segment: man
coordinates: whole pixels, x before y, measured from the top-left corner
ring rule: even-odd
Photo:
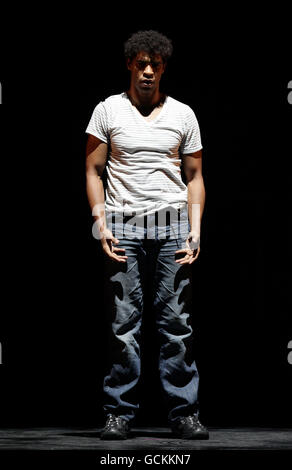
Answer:
[[[191,266],[198,256],[200,249],[200,227],[205,201],[205,191],[202,173],[202,148],[198,123],[195,115],[190,107],[160,92],[159,85],[172,51],[172,42],[161,33],[152,30],[135,32],[124,44],[127,67],[131,74],[130,90],[109,97],[96,106],[86,130],[88,134],[86,167],[88,199],[96,221],[95,225],[96,237],[100,239],[105,259],[105,275],[106,305],[111,316],[110,345],[110,370],[104,381],[105,402],[103,408],[107,419],[100,436],[103,439],[126,439],[139,407],[136,393],[136,386],[140,376],[140,331],[143,307],[143,296],[146,279],[153,278],[154,306],[160,341],[159,368],[162,388],[169,411],[168,420],[174,436],[192,439],[208,439],[208,431],[198,420],[198,371],[194,360],[190,360],[192,329],[188,322],[191,306]],[[102,174],[107,163],[107,184],[105,201]],[[182,182],[180,166],[182,161],[187,182],[187,186]],[[147,276],[150,267],[153,271],[152,277]]]

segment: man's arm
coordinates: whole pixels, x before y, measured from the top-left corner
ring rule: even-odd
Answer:
[[[183,264],[192,264],[198,256],[200,251],[200,235],[201,223],[205,202],[205,189],[202,171],[202,150],[189,154],[182,155],[183,167],[186,179],[188,194],[188,214],[190,225],[190,232],[188,236],[187,245],[189,248],[177,251],[186,253],[185,258],[177,260],[178,263]],[[196,248],[197,252],[194,254],[192,246]]]
[[[89,133],[86,148],[86,188],[88,200],[95,219],[96,221],[103,250],[109,257],[117,261],[126,262],[127,256],[118,255],[113,252],[116,251],[125,251],[124,249],[113,247],[111,243],[119,243],[118,239],[116,239],[106,225],[106,218],[104,202],[104,188],[102,179],[102,175],[106,164],[108,149],[108,145]]]
[[[202,172],[202,150],[190,154],[182,155],[184,172],[186,177],[186,181],[188,190],[188,211],[189,219],[191,227],[191,231],[196,233],[196,234],[200,235],[200,230],[201,222],[205,204],[205,189],[203,177]]]
[[[88,199],[92,212],[94,208],[94,217],[97,222],[97,225],[100,232],[100,236],[102,237],[102,233],[106,227],[106,223],[104,203],[104,188],[102,179],[102,175],[106,164],[108,145],[89,133],[86,148],[86,187]]]

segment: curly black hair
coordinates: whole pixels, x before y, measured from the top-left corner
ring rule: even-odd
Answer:
[[[126,58],[130,58],[131,61],[140,51],[144,51],[151,55],[160,54],[165,64],[171,56],[173,51],[172,41],[160,32],[153,30],[147,30],[145,31],[139,31],[133,34],[124,44],[124,53]]]

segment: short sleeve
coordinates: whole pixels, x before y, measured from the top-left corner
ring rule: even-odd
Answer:
[[[108,125],[108,119],[106,110],[104,102],[100,102],[95,108],[93,112],[90,120],[85,132],[93,135],[101,140],[107,144],[109,140]]]
[[[192,109],[188,105],[187,110],[185,117],[185,129],[183,138],[180,147],[180,153],[183,154],[192,153],[202,149],[201,138],[199,126],[196,116]]]

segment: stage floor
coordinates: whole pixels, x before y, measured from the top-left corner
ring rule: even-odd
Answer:
[[[132,450],[158,452],[162,450],[168,450],[182,452],[186,450],[199,450],[206,451],[219,450],[223,451],[252,450],[273,451],[292,450],[292,428],[213,428],[209,428],[210,436],[209,440],[202,440],[198,441],[173,438],[169,429],[155,427],[149,428],[133,427],[129,439],[121,441],[117,440],[111,441],[100,440],[99,435],[101,428],[70,428],[48,427],[46,428],[15,429],[9,428],[0,430],[0,451],[18,450],[29,451],[38,450],[43,451],[62,450],[109,451],[124,450],[122,451]]]

